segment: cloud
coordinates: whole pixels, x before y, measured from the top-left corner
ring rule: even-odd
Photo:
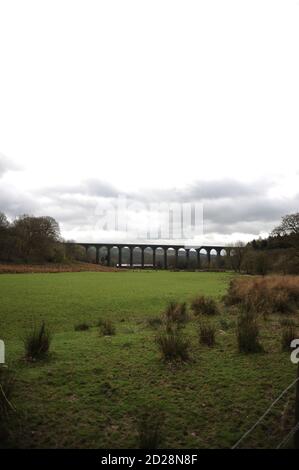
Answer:
[[[175,187],[166,189],[153,191],[149,190],[142,192],[140,196],[143,201],[158,201],[162,200],[165,202],[184,202],[214,200],[237,198],[241,199],[245,198],[262,196],[266,195],[267,191],[273,186],[274,182],[268,179],[259,180],[245,183],[231,178],[222,178],[224,179],[210,180],[197,180],[182,189],[175,188]]]
[[[93,240],[108,239],[109,235],[98,222],[106,208],[116,206],[119,197],[126,197],[129,204],[143,204],[145,208],[151,203],[175,203],[197,202],[202,203],[204,208],[204,227],[205,239],[221,242],[225,239],[234,238],[237,233],[239,238],[243,234],[245,238],[257,236],[261,233],[270,232],[284,214],[297,211],[299,204],[299,194],[292,197],[274,197],[267,194],[276,184],[268,180],[259,180],[249,183],[225,178],[221,180],[204,181],[198,180],[182,189],[172,188],[160,190],[135,191],[119,192],[116,187],[104,181],[96,179],[88,179],[73,185],[58,185],[29,192],[19,191],[15,188],[2,185],[0,189],[1,210],[11,217],[24,213],[53,216],[61,225],[64,234],[67,239],[71,233],[73,238]],[[128,216],[136,224],[131,226],[135,229],[128,235],[133,241],[137,230],[147,223],[148,217],[146,213],[135,217],[133,209]],[[110,232],[110,235],[115,241],[121,233]],[[10,167],[3,158],[4,163],[1,168],[5,171]]]
[[[119,196],[120,192],[115,189],[112,185],[108,183],[98,179],[86,179],[79,183],[74,185],[60,185],[52,187],[48,187],[41,189],[36,193],[46,196],[55,197],[69,195],[80,195],[102,197],[106,198],[111,197],[115,197]]]
[[[237,197],[238,198],[255,197],[265,193],[270,186],[270,182],[255,181],[254,183],[245,183],[227,178],[227,179],[207,181],[199,181],[195,182],[184,190],[181,195],[187,200],[213,200],[233,198]]]
[[[13,171],[18,169],[18,167],[7,157],[4,154],[0,153],[0,178],[6,173],[9,171]]]
[[[0,189],[0,212],[3,212],[11,218],[24,214],[34,214],[39,210],[39,205],[33,197],[25,192],[21,191],[14,187],[12,187],[2,183]]]

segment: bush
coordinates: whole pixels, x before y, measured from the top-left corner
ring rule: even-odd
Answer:
[[[52,338],[52,334],[46,327],[45,322],[42,322],[41,326],[38,329],[36,326],[26,335],[24,339],[25,355],[28,360],[37,360],[42,359],[47,355],[49,351]]]
[[[84,331],[88,330],[90,326],[89,325],[89,324],[85,322],[81,322],[83,323],[76,324],[74,328],[76,332],[77,331]]]
[[[186,303],[184,303],[170,302],[166,309],[164,313],[164,316],[166,323],[173,322],[177,323],[178,325],[182,325],[186,323],[188,320],[187,307]]]
[[[215,333],[216,331],[215,326],[210,323],[206,322],[201,322],[199,326],[199,339],[201,344],[204,344],[210,347],[214,346],[215,342]]]
[[[291,344],[292,340],[296,338],[296,329],[294,325],[292,324],[287,324],[289,325],[283,327],[281,338],[281,343],[282,351],[290,351],[291,349]]]
[[[156,342],[162,355],[162,358],[166,361],[175,361],[177,360],[186,361],[189,359],[189,355],[190,341],[184,337],[180,329],[174,327],[172,328],[168,327],[160,331],[156,337]]]
[[[138,422],[138,447],[141,449],[157,449],[161,443],[162,439],[161,428],[163,424],[164,418],[162,414],[157,410],[146,407],[145,406],[145,410],[142,412]]]
[[[104,320],[100,320],[99,324],[100,330],[103,336],[111,336],[116,334],[116,330],[114,325],[112,321],[108,319]]]
[[[249,353],[253,353],[262,352],[263,349],[259,341],[259,329],[257,321],[254,315],[250,313],[246,312],[241,314],[238,319],[237,330],[237,338],[238,342],[239,352]]]
[[[192,301],[191,306],[192,309],[195,315],[214,315],[219,313],[219,310],[217,304],[215,300],[211,298],[203,296],[198,296]]]

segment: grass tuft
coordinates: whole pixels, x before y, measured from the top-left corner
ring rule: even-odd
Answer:
[[[189,354],[190,344],[190,340],[183,335],[182,331],[178,328],[173,325],[172,329],[168,323],[167,328],[163,328],[156,336],[156,342],[161,353],[162,357],[165,361],[188,361],[190,357]]]
[[[14,389],[15,382],[14,377],[8,368],[0,367],[0,421],[8,416],[9,411],[14,409],[11,401]]]
[[[89,329],[90,327],[88,323],[84,322],[80,323],[79,323],[74,326],[75,331],[85,331]]]
[[[256,317],[253,314],[246,312],[240,314],[237,325],[237,338],[238,342],[239,352],[248,353],[253,353],[262,352],[263,348],[259,341],[259,328]]]
[[[11,419],[11,412],[16,411],[11,401],[13,396],[14,388],[15,383],[13,374],[5,367],[0,366],[0,448],[4,448],[2,446],[6,443],[9,438],[12,424]]]
[[[280,321],[280,325],[283,327],[291,327],[291,326],[295,327],[295,325],[296,325],[294,320],[290,318],[286,318],[288,317],[284,318],[281,318]]]
[[[44,359],[48,354],[50,349],[50,345],[52,340],[52,335],[46,326],[44,321],[39,327],[34,326],[34,328],[25,335],[24,341],[25,353],[25,357],[29,360],[37,360]]]
[[[193,300],[191,304],[191,307],[195,315],[215,315],[219,313],[219,311],[217,303],[213,298],[207,297],[202,295],[195,298]]]
[[[225,331],[229,330],[229,329],[235,325],[234,321],[230,320],[229,320],[226,318],[220,318],[219,323],[220,328]]]
[[[104,320],[100,320],[98,324],[100,328],[101,334],[104,336],[111,336],[116,334],[116,329],[113,323],[110,319],[106,319]]]
[[[179,325],[184,325],[188,320],[187,305],[186,303],[170,302],[166,308],[164,314],[165,322],[168,323],[173,323],[173,322]]]
[[[157,449],[161,445],[162,439],[162,426],[164,421],[164,417],[160,411],[155,409],[152,409],[146,406],[138,420],[138,447],[141,449]]]
[[[147,323],[151,328],[156,329],[162,326],[163,321],[160,317],[154,316],[156,317],[151,317],[147,319]]]
[[[215,337],[216,329],[214,325],[213,325],[209,322],[203,321],[205,322],[200,322],[199,327],[199,337],[200,343],[208,346],[211,347],[215,345]]]
[[[291,345],[292,340],[296,338],[296,329],[294,324],[290,323],[289,324],[283,327],[281,337],[281,343],[282,351],[290,351],[292,350]]]

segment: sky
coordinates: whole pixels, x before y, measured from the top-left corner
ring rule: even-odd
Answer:
[[[160,1],[44,0],[0,0],[0,209],[12,220],[20,214],[49,215],[59,221],[63,238],[81,241],[133,240],[148,233],[149,220],[155,225],[158,210],[150,211],[151,204],[196,206],[202,209],[203,224],[199,224],[193,234],[194,243],[225,244],[267,235],[285,214],[299,210],[299,60],[299,0],[258,0]],[[118,205],[120,199],[127,202],[125,219],[131,221],[126,228],[102,223],[107,211]],[[157,238],[169,239],[158,232]]]

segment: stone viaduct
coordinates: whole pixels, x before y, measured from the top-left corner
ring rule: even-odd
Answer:
[[[134,262],[133,257],[135,248],[139,248],[141,252],[141,262],[137,265],[143,269],[145,265],[144,260],[145,249],[152,249],[152,265],[154,268],[158,267],[156,261],[156,249],[164,250],[163,251],[164,264],[163,262],[164,270],[168,268],[167,256],[169,248],[173,250],[175,258],[175,268],[178,264],[178,254],[179,250],[185,250],[185,258],[188,263],[190,252],[191,250],[196,252],[196,263],[198,268],[200,268],[201,264],[200,256],[201,250],[205,250],[209,266],[211,262],[211,251],[214,250],[217,260],[217,264],[219,265],[221,255],[224,250],[227,257],[231,255],[233,247],[223,246],[205,246],[187,247],[184,245],[146,244],[128,243],[130,244],[112,243],[74,243],[70,242],[65,245],[73,245],[84,247],[87,253],[92,246],[96,251],[96,263],[100,263],[100,248],[106,248],[105,264],[110,267],[111,261],[111,252],[112,248],[118,248],[118,266],[122,267],[122,252],[125,247],[129,250],[129,266],[134,267]]]

